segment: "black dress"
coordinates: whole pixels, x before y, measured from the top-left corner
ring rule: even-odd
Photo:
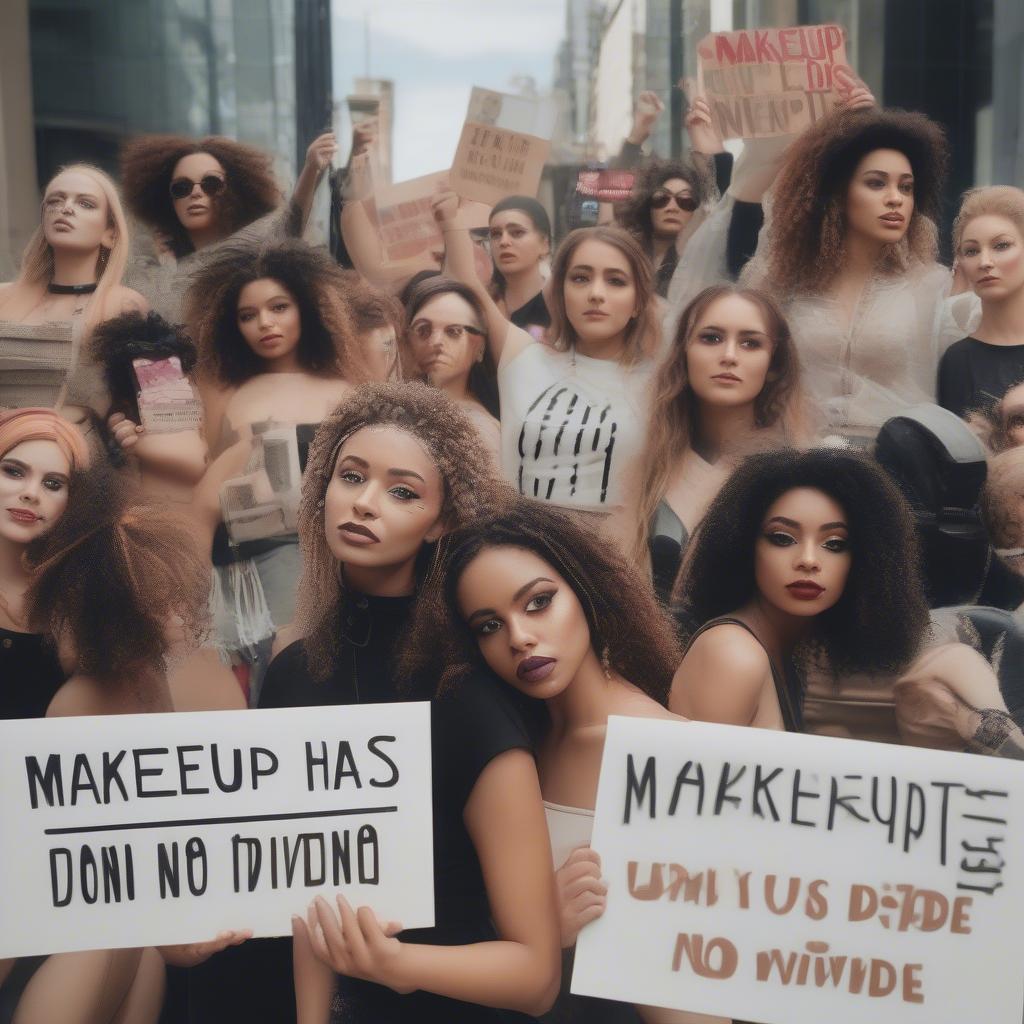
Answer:
[[[1024,345],[992,345],[967,336],[951,345],[941,358],[938,374],[938,404],[962,417],[969,411],[987,406],[1002,399],[1008,389],[1024,379]]]
[[[538,326],[544,328],[550,327],[551,321],[551,316],[542,290],[526,303],[510,313],[509,318],[510,322],[519,327],[525,329],[531,326]]]
[[[532,746],[521,717],[499,681],[482,673],[461,684],[456,691],[431,702],[435,911],[435,928],[402,932],[401,941],[451,945],[496,939],[480,866],[462,818],[464,806],[481,772],[492,759],[505,751]],[[303,641],[290,645],[269,665],[258,707],[271,708],[392,702],[431,699],[431,688],[422,684],[399,690],[390,660],[409,619],[413,597],[381,598],[352,595],[342,613],[342,629],[346,637],[335,671],[325,681],[314,680],[308,671]],[[200,987],[204,1004],[202,1017],[192,1013],[192,1021],[294,1020],[294,992],[291,974],[291,942],[288,938],[251,941],[218,956],[193,971],[190,1002],[195,1008]],[[493,1024],[531,1019],[521,1015],[452,1000],[421,991],[403,997],[382,986],[343,977],[339,979],[340,1020],[348,1024],[420,1022],[424,1024]],[[247,1007],[240,1013],[239,998]]]

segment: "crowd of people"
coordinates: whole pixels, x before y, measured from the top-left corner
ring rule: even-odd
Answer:
[[[937,227],[948,151],[942,128],[919,113],[884,109],[859,85],[832,111],[795,139],[749,141],[734,167],[702,99],[689,110],[690,158],[680,163],[641,156],[661,105],[644,96],[619,161],[636,172],[632,196],[559,240],[537,198],[512,195],[495,205],[482,232],[468,203],[442,185],[431,200],[444,245],[398,263],[383,258],[373,198],[346,192],[346,170],[331,175],[340,242],[330,252],[300,240],[315,188],[338,149],[330,133],[313,142],[292,196],[282,196],[267,154],[226,138],[141,137],[124,146],[119,185],[96,166],[67,165],[44,187],[39,228],[0,297],[0,712],[6,718],[431,701],[435,927],[406,932],[343,900],[296,907],[292,937],[257,940],[239,926],[193,946],[56,954],[0,963],[0,1019],[26,1024],[264,1021],[278,1022],[713,1021],[699,1015],[570,995],[567,979],[577,935],[605,909],[600,853],[588,845],[608,715],[703,721],[1024,758],[1024,664],[1019,657],[1024,597],[1024,191],[1005,185],[967,192],[953,226],[953,267],[940,264]],[[352,156],[374,149],[371,123],[356,126]]]

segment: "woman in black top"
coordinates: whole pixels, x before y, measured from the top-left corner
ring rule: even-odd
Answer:
[[[982,319],[972,335],[953,343],[940,360],[938,386],[939,404],[962,417],[969,411],[999,404],[1010,387],[1024,379],[1024,190],[1010,186],[991,186],[967,192],[954,225],[954,243],[959,268],[968,284],[981,300]]]
[[[492,296],[512,323],[524,329],[549,327],[552,319],[543,294],[544,279],[541,273],[541,264],[551,256],[552,232],[548,213],[538,200],[524,196],[507,196],[494,206],[489,217],[489,232],[491,255],[494,266],[491,282]]]
[[[295,957],[298,1021],[327,1022],[335,971],[342,973],[337,994],[344,1021],[488,1022],[523,1018],[497,1008],[540,1014],[558,989],[558,939],[548,843],[536,772],[525,729],[500,686],[481,672],[432,704],[432,763],[434,822],[435,927],[394,937],[368,912],[343,917],[321,900],[310,911],[311,932],[303,921],[296,924]],[[405,635],[416,593],[432,586],[433,541],[478,516],[501,496],[470,424],[444,395],[423,385],[366,384],[321,425],[310,452],[299,519],[304,564],[298,622],[304,637],[273,660],[259,706],[272,707],[430,699],[436,680],[419,678],[399,685],[394,668],[397,651]]]

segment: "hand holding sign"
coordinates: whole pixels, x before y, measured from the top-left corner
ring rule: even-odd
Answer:
[[[556,886],[558,894],[561,943],[563,949],[573,947],[582,928],[602,915],[606,905],[607,886],[601,879],[601,864],[599,855],[589,847],[583,846],[573,850],[562,866],[556,873]]]
[[[693,97],[685,122],[693,151],[700,154],[707,155],[724,152],[724,146],[722,138],[714,123],[708,101],[702,96]],[[686,79],[686,88],[693,84]]]
[[[292,922],[296,931],[304,928],[313,952],[337,973],[387,986],[400,994],[405,994],[415,989],[402,978],[402,964],[407,948],[395,937],[403,928],[398,922],[381,923],[370,908],[361,906],[356,913],[342,894],[336,896],[337,915],[323,897],[319,897],[310,905],[306,923],[297,918]]]

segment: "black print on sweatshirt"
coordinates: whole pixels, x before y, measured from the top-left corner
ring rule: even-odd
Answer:
[[[607,502],[608,487],[618,425],[613,416],[611,404],[602,397],[591,395],[577,382],[561,382],[551,385],[537,397],[528,410],[518,440],[519,467],[518,482],[520,493],[537,499],[572,504],[603,504]]]

